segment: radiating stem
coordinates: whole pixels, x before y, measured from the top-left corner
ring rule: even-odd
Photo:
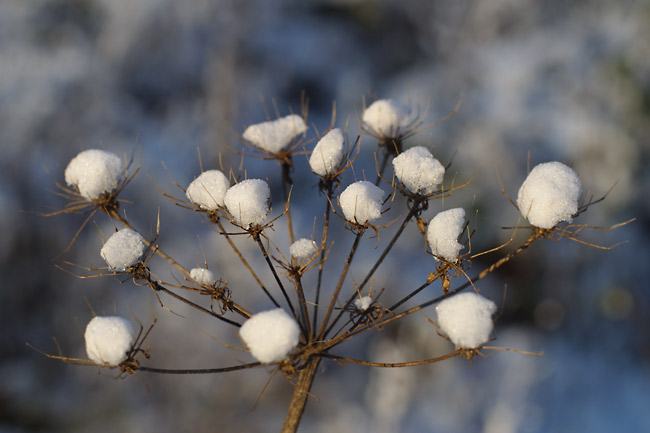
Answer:
[[[313,319],[313,329],[315,334],[317,327],[317,320],[322,279],[324,265],[326,252],[331,209],[331,197],[333,193],[331,182],[327,189],[327,199],[322,238],[321,245],[322,250],[321,251],[315,297]]]
[[[282,293],[285,298],[293,316],[297,318],[296,313],[292,303],[276,270],[261,240],[259,233],[254,233],[253,237],[255,241],[258,245],[273,275]],[[276,306],[280,307],[279,306],[276,302]]]

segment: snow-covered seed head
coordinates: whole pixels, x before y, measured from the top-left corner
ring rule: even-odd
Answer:
[[[194,268],[190,270],[190,277],[195,281],[200,284],[208,285],[212,285],[216,283],[216,279],[213,272],[208,269],[204,268]]]
[[[311,170],[318,175],[324,177],[336,172],[344,156],[344,138],[340,128],[335,128],[330,131],[320,139],[315,147],[309,160]]]
[[[71,160],[66,168],[64,175],[66,183],[70,186],[76,187],[81,195],[88,200],[95,200],[105,193],[109,193],[117,188],[125,172],[124,163],[118,156],[112,153],[96,149],[89,149],[81,152]]]
[[[490,300],[473,292],[468,292],[448,297],[436,306],[437,322],[442,332],[455,344],[456,348],[476,349],[489,341],[493,328],[492,316],[496,311],[496,305]]]
[[[309,239],[303,238],[294,242],[290,247],[289,251],[291,257],[299,260],[303,260],[308,258],[312,256],[317,251],[318,247],[315,241]]]
[[[273,310],[264,311],[254,315],[244,322],[239,331],[240,337],[249,349],[253,357],[263,363],[277,362],[286,358],[299,342],[300,330],[296,321],[282,309],[278,308]]]
[[[260,123],[249,126],[243,134],[243,138],[260,149],[273,154],[280,152],[298,136],[305,133],[307,126],[303,118],[298,115],[293,114],[274,120]]]
[[[117,366],[126,359],[135,339],[133,328],[130,322],[122,317],[114,316],[96,316],[88,324],[85,330],[84,336],[86,348],[86,352],[89,359],[99,364],[110,366]]]
[[[409,192],[416,194],[425,195],[432,193],[443,180],[445,169],[442,165],[431,153],[428,149],[422,146],[417,146],[409,149],[399,155],[393,159],[393,164],[396,176]]]
[[[249,179],[240,182],[229,188],[225,195],[224,202],[228,211],[232,216],[236,223],[247,229],[255,225],[263,225],[267,218],[269,210],[270,190],[268,185],[264,180],[256,179]]]
[[[411,111],[410,107],[394,99],[383,99],[373,102],[363,113],[362,120],[365,128],[376,135],[382,137],[390,137],[395,138],[400,136],[413,122],[415,118]]]
[[[429,223],[426,236],[432,253],[436,256],[451,262],[456,262],[463,245],[458,242],[458,240],[463,231],[465,223],[465,211],[461,208],[456,208],[438,213]]]
[[[354,305],[357,310],[361,312],[366,312],[372,303],[372,298],[369,296],[364,296],[359,298],[358,298],[354,301]]]
[[[372,183],[367,181],[358,181],[348,186],[339,196],[339,203],[345,217],[348,221],[363,225],[372,222],[380,217],[384,196],[384,191]]]
[[[186,191],[187,198],[193,203],[207,210],[215,210],[224,205],[224,198],[229,186],[229,182],[226,176],[219,170],[209,170],[204,172],[191,182]]]
[[[540,164],[533,168],[519,189],[517,204],[523,216],[534,226],[544,229],[550,229],[560,222],[565,221],[571,221],[572,217],[578,210],[578,203],[582,190],[582,184],[577,174],[570,168],[559,162],[549,162]]]
[[[122,272],[138,263],[144,254],[146,247],[144,240],[140,234],[133,230],[128,228],[124,228],[110,236],[100,251],[100,255],[106,262],[109,267],[118,272]]]

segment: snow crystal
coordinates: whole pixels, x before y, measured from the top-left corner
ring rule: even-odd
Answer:
[[[313,255],[317,251],[318,247],[315,241],[309,239],[303,238],[296,241],[291,245],[289,250],[291,257],[301,260],[307,259]]]
[[[393,159],[393,164],[396,176],[401,182],[410,192],[425,195],[435,191],[437,187],[443,180],[445,169],[439,161],[432,156],[431,152],[426,148],[421,146],[417,146],[409,149],[399,155]]]
[[[364,126],[376,135],[386,137],[396,137],[400,135],[402,128],[407,128],[415,119],[409,107],[399,101],[392,99],[384,99],[373,102],[364,112],[362,118]]]
[[[342,132],[338,127],[330,131],[324,136],[319,141],[315,147],[309,160],[311,170],[318,175],[323,177],[336,172],[339,165],[343,157],[344,139]]]
[[[549,162],[540,164],[533,168],[519,190],[517,204],[523,216],[534,226],[545,229],[550,229],[560,222],[565,221],[571,221],[572,217],[578,210],[578,202],[582,189],[582,184],[577,174],[570,168],[559,162]]]
[[[369,296],[364,296],[360,298],[358,298],[353,302],[358,311],[364,312],[369,308],[372,303],[372,298]]]
[[[268,363],[280,361],[286,358],[292,349],[296,347],[299,341],[300,330],[296,321],[282,309],[277,309],[261,312],[252,316],[244,322],[240,329],[239,333],[243,341],[250,350],[252,356],[262,363]]]
[[[294,140],[297,136],[302,134],[306,131],[307,126],[302,117],[298,115],[294,114],[274,120],[251,125],[247,128],[243,134],[243,138],[259,148],[270,153],[278,153]]]
[[[97,363],[109,366],[117,366],[127,358],[127,354],[130,350],[135,338],[133,328],[130,322],[122,317],[114,316],[96,316],[88,324],[85,330],[84,336],[87,356],[93,361]]]
[[[262,225],[266,220],[269,209],[270,190],[266,182],[259,179],[249,179],[240,182],[229,188],[225,196],[224,201],[228,211],[234,218],[235,222],[245,228],[249,228],[254,225]]]
[[[112,153],[96,149],[89,149],[81,152],[71,160],[66,168],[64,175],[66,183],[70,186],[76,187],[81,195],[88,200],[93,200],[99,198],[102,194],[110,192],[116,189],[124,173],[124,167],[123,160],[116,155]]]
[[[123,228],[109,237],[100,252],[101,257],[105,260],[109,267],[117,271],[121,272],[138,263],[144,253],[146,246],[141,235],[132,229],[127,228]]]
[[[200,284],[211,285],[215,284],[216,280],[213,272],[205,268],[194,268],[190,270],[190,278],[191,278]]]
[[[229,186],[229,182],[225,175],[220,170],[209,170],[204,172],[191,182],[186,191],[186,195],[190,201],[204,209],[211,210],[215,210],[224,205],[224,198]]]
[[[462,233],[465,223],[465,211],[461,208],[455,208],[438,213],[428,224],[427,233],[427,240],[434,255],[451,262],[456,262],[460,251],[464,246],[457,241]]]
[[[490,300],[473,292],[468,292],[449,297],[439,303],[436,307],[437,321],[441,331],[454,343],[457,348],[477,348],[489,341],[493,328],[492,316],[496,310],[496,305]]]
[[[345,217],[348,221],[363,225],[367,224],[377,219],[381,216],[381,211],[384,195],[384,191],[372,183],[367,181],[358,181],[348,186],[339,196],[339,203]]]

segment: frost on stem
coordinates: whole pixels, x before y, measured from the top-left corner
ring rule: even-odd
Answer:
[[[101,257],[105,260],[108,266],[115,271],[122,272],[138,263],[142,257],[146,249],[146,245],[141,235],[132,229],[127,228],[123,228],[109,237],[100,252]]]
[[[225,175],[219,170],[209,170],[204,172],[191,182],[186,191],[187,198],[193,203],[207,210],[216,210],[220,207],[224,207],[224,200],[226,192],[229,187],[229,182]]]
[[[408,191],[415,194],[426,195],[432,193],[443,180],[445,169],[439,161],[434,157],[428,149],[422,146],[416,146],[405,151],[393,159],[393,163],[395,174],[398,179]]]
[[[336,172],[344,156],[344,138],[340,128],[335,128],[322,137],[315,147],[309,160],[311,170],[316,174],[322,177],[328,176]]]
[[[363,113],[362,119],[364,127],[374,134],[381,137],[390,137],[395,138],[400,136],[414,122],[416,117],[408,106],[395,99],[382,99],[374,102],[368,107],[367,107]]]
[[[263,363],[268,363],[281,361],[285,359],[288,355],[297,345],[299,341],[300,329],[296,321],[287,313],[282,308],[261,312],[250,317],[241,327],[239,331],[240,336],[250,351],[253,357]]]
[[[351,222],[361,225],[365,225],[374,221],[380,217],[384,196],[384,191],[372,183],[367,181],[358,181],[348,186],[339,196],[339,203],[346,219]]]
[[[291,257],[300,260],[306,259],[310,257],[317,251],[318,247],[314,240],[303,238],[294,242],[290,247],[289,251]]]
[[[475,349],[489,341],[493,328],[492,316],[496,311],[496,305],[490,300],[473,292],[466,292],[449,297],[439,303],[436,307],[437,320],[440,330],[455,344],[456,348]]]
[[[460,251],[464,246],[458,242],[458,240],[463,231],[465,223],[465,211],[461,208],[456,208],[438,213],[428,224],[427,233],[427,239],[433,255],[444,259],[450,262],[456,262]]]
[[[205,268],[194,268],[190,270],[190,277],[198,283],[206,285],[212,285],[216,283],[216,279],[213,272]]]
[[[582,184],[577,174],[569,167],[559,162],[549,162],[540,164],[533,168],[521,186],[518,193],[517,204],[523,216],[534,226],[544,229],[549,229],[563,221],[571,221],[572,217],[578,212],[578,203],[582,190]]]
[[[117,188],[125,172],[123,160],[116,155],[112,153],[96,149],[89,149],[81,152],[71,160],[66,168],[64,175],[66,183],[70,186],[76,187],[81,195],[88,200],[95,200],[105,193],[109,193]]]
[[[96,316],[88,324],[85,330],[84,336],[86,347],[86,351],[89,359],[99,364],[110,366],[117,366],[126,359],[135,339],[133,327],[129,321],[121,317],[115,316]]]
[[[305,133],[307,126],[303,118],[297,114],[294,114],[274,120],[251,125],[244,131],[243,138],[258,148],[264,151],[275,154],[281,151],[288,145],[298,136]]]
[[[254,225],[262,225],[266,221],[269,210],[270,190],[266,182],[259,179],[249,179],[240,182],[229,188],[225,195],[224,202],[229,212],[237,224],[246,229]]]

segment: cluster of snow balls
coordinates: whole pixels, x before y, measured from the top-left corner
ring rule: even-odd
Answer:
[[[422,146],[416,146],[405,151],[393,159],[393,163],[395,174],[398,179],[411,193],[425,195],[432,193],[442,181],[444,176],[445,170],[444,166],[434,157],[428,149]]]
[[[377,219],[381,216],[381,210],[385,194],[383,190],[372,183],[368,181],[358,181],[348,186],[339,196],[339,203],[345,217],[348,221],[363,225],[370,223]]]
[[[122,178],[125,172],[124,163],[122,159],[113,153],[96,149],[92,149],[83,151],[74,157],[69,163],[65,170],[64,176],[67,185],[76,187],[80,194],[85,198],[89,200],[95,200],[105,193],[109,193],[116,189]]]
[[[236,223],[247,229],[255,225],[262,225],[266,221],[269,210],[270,190],[268,185],[264,180],[256,179],[248,179],[240,182],[229,188],[225,195],[224,202],[228,211],[231,215]]]
[[[123,228],[110,236],[100,251],[100,255],[106,262],[109,267],[118,272],[122,272],[138,263],[142,257],[146,249],[146,245],[141,235],[132,229],[127,228]]]
[[[190,270],[190,277],[195,281],[200,284],[208,285],[212,285],[216,283],[216,279],[214,273],[208,269],[204,268],[194,268]]]
[[[295,113],[278,119],[251,125],[247,128],[243,134],[243,138],[260,149],[270,153],[278,153],[288,145],[298,136],[305,133],[307,126],[303,118]]]
[[[394,99],[382,99],[374,102],[364,110],[362,120],[365,128],[378,136],[389,137],[396,137],[400,135],[400,129],[407,127],[415,121],[415,117],[412,113],[410,107]]]
[[[317,251],[318,247],[315,241],[309,239],[303,238],[294,242],[290,247],[289,252],[291,257],[299,260],[303,260],[308,258],[312,256]]]
[[[496,311],[496,305],[490,300],[474,292],[468,292],[449,297],[439,303],[436,307],[437,321],[441,331],[454,343],[457,348],[475,349],[488,342],[493,330],[493,323],[492,316]]]
[[[344,156],[344,137],[342,131],[338,128],[334,128],[321,138],[315,147],[310,157],[309,162],[312,171],[321,177],[325,177],[336,172]]]
[[[464,246],[458,242],[458,240],[463,231],[465,223],[465,211],[461,208],[455,208],[449,210],[440,212],[429,222],[426,236],[433,255],[440,257],[450,262],[456,262],[460,251]]]
[[[193,203],[207,210],[216,210],[224,205],[224,198],[229,186],[229,182],[226,176],[219,170],[209,170],[204,172],[191,182],[186,191],[187,198]]]
[[[99,364],[110,366],[117,366],[126,359],[135,339],[133,327],[129,321],[119,316],[95,316],[88,324],[85,330],[84,336],[86,348],[86,352],[89,359]]]
[[[533,168],[519,189],[517,204],[523,216],[534,226],[544,229],[549,229],[563,221],[570,221],[578,210],[578,203],[582,190],[582,184],[577,174],[569,167],[559,162],[549,162],[540,164]]]
[[[354,301],[354,305],[357,310],[361,312],[366,312],[372,303],[372,298],[369,296],[364,296],[359,298],[358,298]]]
[[[291,316],[282,309],[280,308],[258,313],[252,316],[244,322],[240,328],[239,333],[240,337],[249,349],[253,357],[263,363],[277,362],[287,358],[288,354],[296,347],[299,341],[300,331],[298,324]]]

